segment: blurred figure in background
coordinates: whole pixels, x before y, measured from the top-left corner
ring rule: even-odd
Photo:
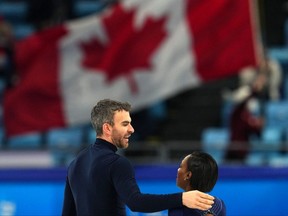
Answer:
[[[262,72],[266,77],[266,94],[264,99],[273,101],[277,101],[281,99],[281,94],[280,94],[283,72],[281,66],[279,62],[269,57],[268,57],[266,53],[260,64],[260,66],[259,71],[256,68],[249,67],[245,68],[239,73],[240,81],[240,88],[238,89],[244,88],[250,85],[255,80],[258,75],[258,71]],[[240,99],[241,101],[241,96],[239,95]],[[245,99],[245,94],[244,97]]]
[[[185,191],[195,190],[199,190],[203,192],[210,192],[214,187],[217,181],[218,177],[218,166],[216,162],[212,156],[206,153],[202,152],[195,151],[184,158],[181,163],[178,169],[176,182],[177,186]],[[200,216],[204,215],[209,216],[226,216],[226,207],[224,201],[216,197],[215,196],[214,203],[211,209],[206,211],[202,211],[197,209],[190,209],[186,207],[177,208],[169,210],[169,216]]]
[[[263,127],[265,123],[264,119],[261,115],[259,98],[261,98],[267,82],[267,76],[263,72],[259,72],[254,80],[251,85],[247,87],[245,94],[241,94],[241,99],[237,104],[236,99],[230,118],[230,122],[229,126],[230,132],[230,143],[225,157],[228,162],[235,161],[239,162],[243,162],[249,152],[250,146],[249,142],[252,135],[256,135],[260,136]],[[243,100],[243,95],[247,94],[245,98]]]
[[[239,74],[240,83],[239,88],[233,91],[226,91],[223,96],[225,101],[231,104],[231,110],[229,126],[231,136],[230,137],[230,144],[226,156],[227,161],[234,161],[243,162],[249,152],[251,136],[255,135],[259,137],[263,128],[265,123],[263,115],[262,105],[268,101],[277,101],[281,100],[281,85],[283,73],[281,65],[275,60],[269,57],[265,50],[263,57],[258,68],[246,67]]]
[[[279,101],[281,98],[281,94],[280,94],[283,74],[282,68],[280,64],[277,60],[270,58],[266,53],[265,56],[261,64],[262,72],[263,70],[265,74],[266,72],[267,80],[267,100],[275,101]]]
[[[283,73],[282,68],[280,64],[277,60],[270,58],[266,52],[265,52],[263,57],[260,63],[259,68],[251,67],[246,67],[242,69],[239,73],[239,87],[235,90],[230,91],[225,89],[223,96],[224,100],[232,101],[230,102],[234,103],[238,103],[244,100],[247,96],[251,94],[251,86],[256,78],[260,72],[266,77],[265,86],[265,92],[263,88],[262,95],[262,99],[274,101],[277,101],[281,99],[281,88]]]

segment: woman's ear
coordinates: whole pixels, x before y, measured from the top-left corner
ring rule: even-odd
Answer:
[[[190,171],[188,171],[186,175],[187,180],[188,179],[191,179],[192,177],[192,172]]]

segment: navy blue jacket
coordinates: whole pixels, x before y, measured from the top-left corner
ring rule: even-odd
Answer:
[[[116,216],[126,215],[125,208],[125,203],[132,211],[143,212],[156,212],[171,208],[182,207],[182,193],[167,194],[163,195],[142,194],[136,182],[133,167],[126,158],[116,154],[117,148],[112,144],[102,139],[97,138],[95,144],[88,147],[79,153],[75,159],[70,165],[68,169],[68,173],[66,182],[62,215],[69,216],[77,215],[87,216],[91,215],[102,216]]]

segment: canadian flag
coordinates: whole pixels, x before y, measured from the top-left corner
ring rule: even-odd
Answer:
[[[137,110],[208,81],[222,78],[239,72],[242,67],[257,65],[257,32],[254,24],[255,16],[250,0],[233,1],[226,0],[123,0],[99,14],[71,21],[35,34],[19,42],[16,49],[16,58],[19,76],[19,83],[12,89],[6,91],[4,102],[4,117],[7,136],[36,131],[45,131],[53,127],[65,127],[89,122],[91,109],[98,100],[108,98],[130,102],[136,111]]]

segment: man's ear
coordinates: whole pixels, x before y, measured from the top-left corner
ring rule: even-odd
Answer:
[[[108,123],[104,123],[102,127],[104,135],[105,134],[110,134],[111,132],[111,125]]]

